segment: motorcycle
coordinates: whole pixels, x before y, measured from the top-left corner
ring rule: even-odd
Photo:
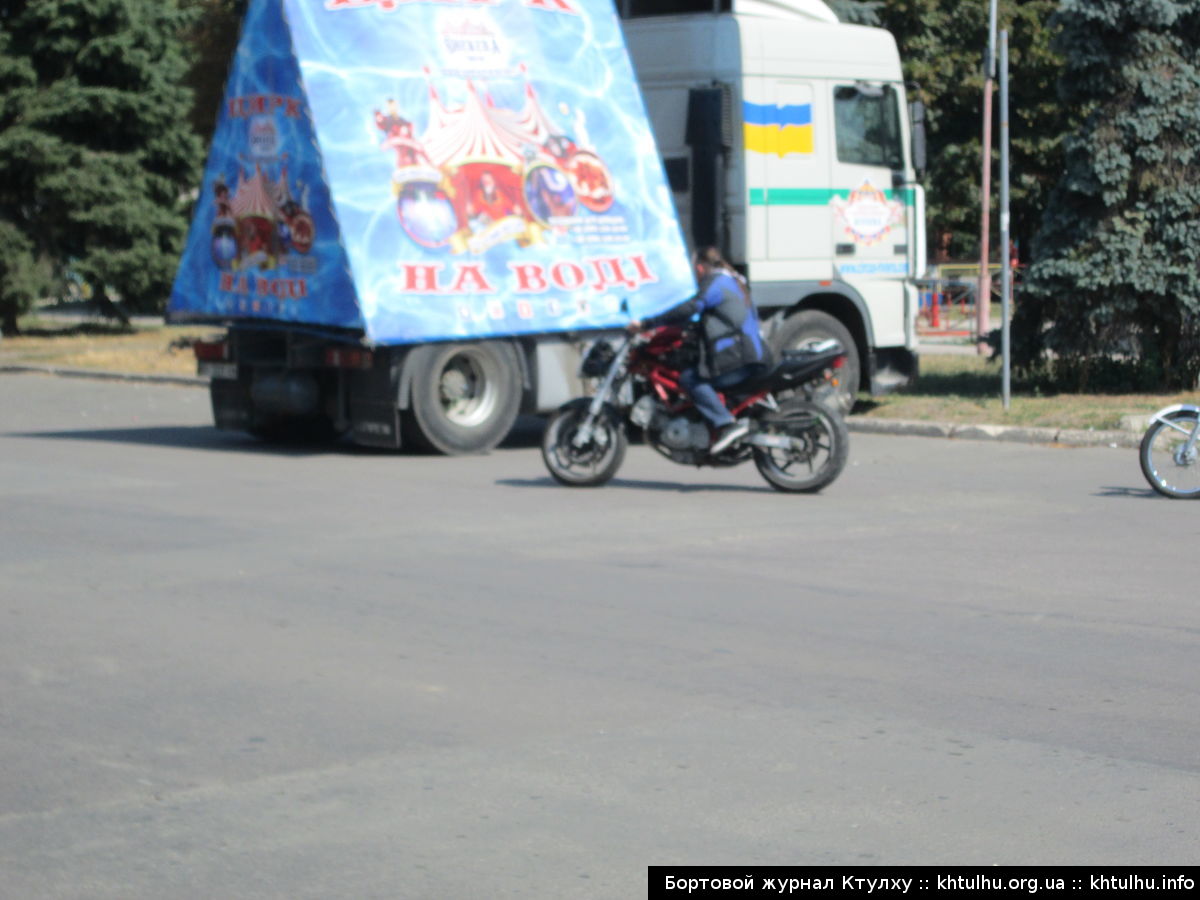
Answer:
[[[1159,410],[1154,415],[1140,445],[1139,460],[1143,474],[1153,489],[1167,497],[1184,499],[1200,497],[1200,449],[1197,445],[1200,434],[1200,407],[1189,405],[1172,405]]]
[[[626,338],[619,346],[602,339],[593,344],[583,359],[581,375],[601,379],[594,395],[569,401],[550,418],[544,433],[541,452],[548,471],[560,484],[577,487],[599,486],[612,479],[622,464],[627,448],[626,423],[640,429],[647,444],[664,456],[682,465],[725,467],[740,464],[752,458],[761,475],[775,490],[812,494],[836,480],[847,462],[849,435],[841,416],[818,398],[836,383],[836,373],[847,360],[842,346],[831,339],[801,350],[784,351],[778,363],[761,375],[725,390],[723,398],[734,417],[748,420],[750,433],[718,454],[712,454],[713,430],[680,387],[680,371],[694,363],[695,341],[680,327],[666,326]]]

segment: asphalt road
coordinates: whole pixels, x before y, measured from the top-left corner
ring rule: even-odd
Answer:
[[[1198,505],[1155,497],[1142,481],[1134,452],[855,434],[845,475],[818,497],[773,493],[750,466],[724,471],[682,469],[634,446],[618,479],[603,490],[570,490],[552,484],[529,437],[485,457],[450,459],[356,450],[275,449],[211,428],[204,390],[9,374],[0,384],[0,898],[642,897],[648,864],[803,865],[1194,864],[1200,838],[1200,609],[1194,585]]]

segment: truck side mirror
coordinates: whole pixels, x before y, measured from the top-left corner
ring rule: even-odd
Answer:
[[[926,112],[923,102],[916,100],[910,102],[909,107],[911,127],[912,156],[913,164],[918,179],[923,178],[927,167],[927,142],[925,122]]]

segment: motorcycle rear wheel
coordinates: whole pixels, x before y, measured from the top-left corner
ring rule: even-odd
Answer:
[[[769,434],[789,436],[795,445],[790,449],[754,447],[754,461],[761,475],[776,490],[792,493],[814,493],[829,485],[840,475],[848,459],[849,439],[848,431],[842,418],[824,403],[802,399],[791,399],[782,404],[779,411],[763,418],[759,429]]]
[[[1197,413],[1187,410],[1167,414],[1168,423],[1158,419],[1150,425],[1141,442],[1139,453],[1139,460],[1143,474],[1153,489],[1164,496],[1180,499],[1200,498],[1200,445],[1195,446],[1190,454],[1182,454],[1183,445],[1197,424]]]
[[[562,484],[574,487],[593,487],[602,485],[611,479],[621,466],[628,443],[623,428],[615,416],[606,410],[598,416],[590,439],[580,447],[575,446],[574,441],[588,414],[589,401],[581,400],[562,408],[551,417],[544,432],[541,449],[544,462],[552,477]]]

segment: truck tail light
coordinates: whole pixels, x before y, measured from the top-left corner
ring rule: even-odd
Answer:
[[[371,369],[374,363],[374,359],[372,351],[360,348],[346,347],[348,348],[330,347],[325,350],[325,365],[333,368],[352,369]]]
[[[228,341],[221,339],[216,340],[198,340],[194,342],[193,347],[194,355],[198,361],[213,362],[221,362],[230,360],[230,350]]]

